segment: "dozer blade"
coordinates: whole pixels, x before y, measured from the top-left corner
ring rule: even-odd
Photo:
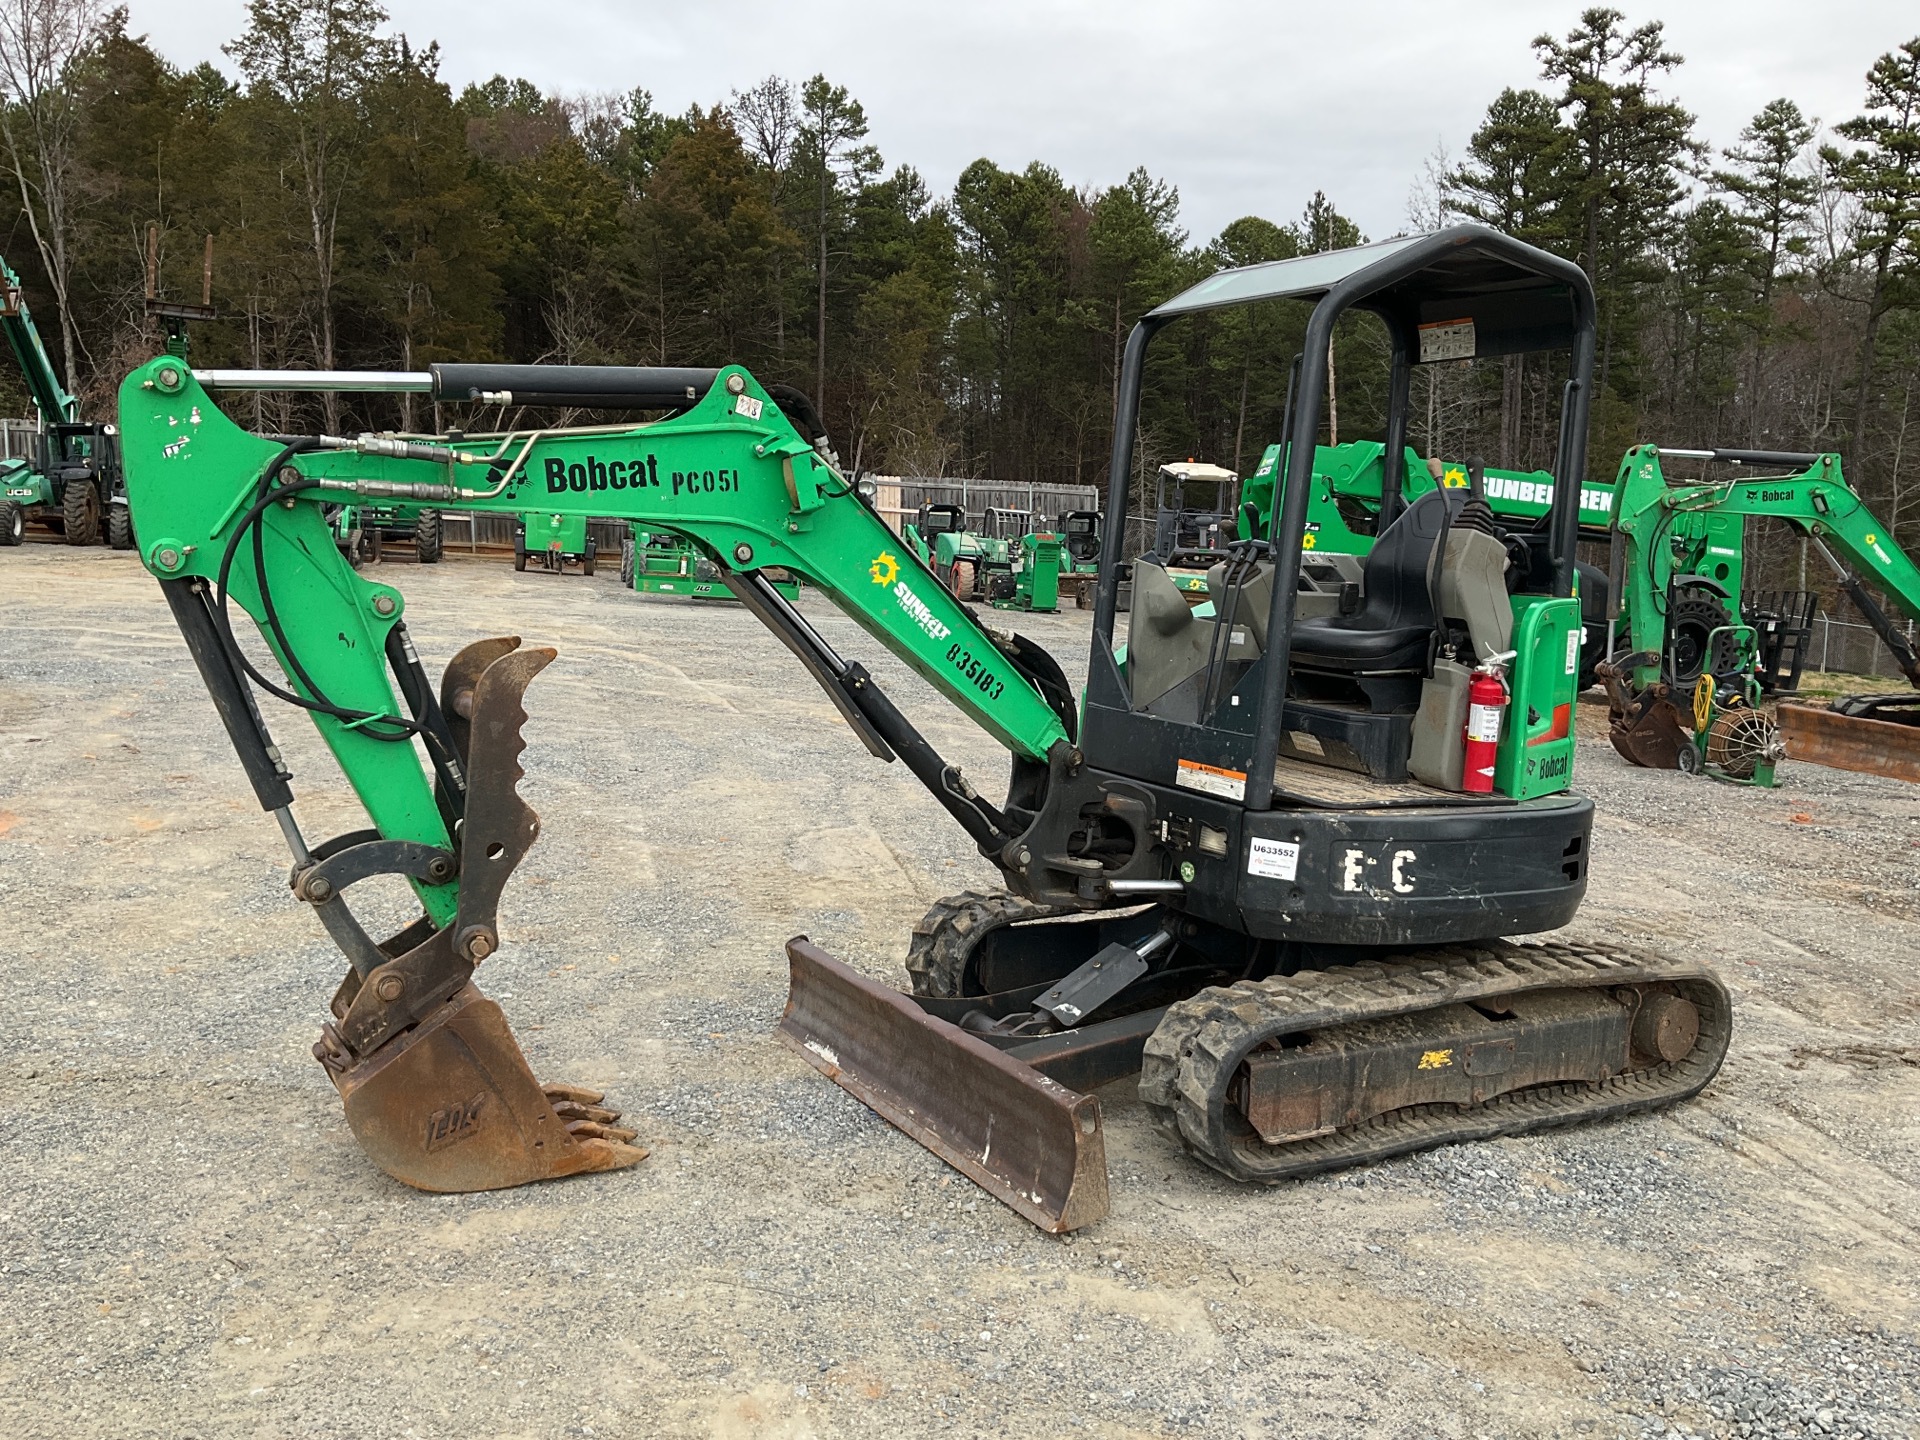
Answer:
[[[1781,704],[1776,712],[1789,759],[1920,783],[1920,726],[1801,704]]]
[[[434,1192],[465,1192],[509,1188],[539,1180],[632,1166],[649,1154],[631,1143],[635,1133],[617,1126],[618,1113],[601,1108],[599,1092],[559,1086],[544,1089],[533,1076],[498,1006],[468,983],[420,1023],[346,1069],[326,1066],[343,1100],[348,1122],[363,1150],[390,1175],[418,1189]]]
[[[1065,1087],[965,1031],[920,1009],[909,997],[867,978],[798,937],[788,943],[792,987],[778,1033],[810,1064],[1034,1224],[1051,1233],[1073,1231],[1103,1217],[1108,1211],[1108,1188],[1099,1100]]]

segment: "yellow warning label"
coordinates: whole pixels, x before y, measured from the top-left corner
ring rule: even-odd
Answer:
[[[1448,1049],[1424,1051],[1418,1063],[1418,1069],[1431,1070],[1451,1067],[1453,1051]]]

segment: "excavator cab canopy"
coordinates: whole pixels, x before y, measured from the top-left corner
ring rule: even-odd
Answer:
[[[1164,752],[1247,777],[1242,788],[1250,811],[1271,808],[1275,766],[1300,688],[1289,680],[1337,671],[1367,693],[1365,709],[1402,708],[1400,694],[1432,661],[1434,554],[1445,549],[1449,500],[1437,491],[1410,509],[1403,499],[1412,371],[1419,365],[1546,351],[1566,352],[1552,504],[1536,543],[1536,591],[1562,597],[1573,594],[1578,511],[1595,345],[1591,283],[1576,265],[1486,227],[1463,224],[1433,233],[1220,272],[1149,311],[1130,334],[1120,378],[1087,704],[1087,750],[1147,759],[1154,771],[1172,770]],[[1155,601],[1153,566],[1135,566],[1130,634],[1150,642],[1129,647],[1126,674],[1114,653],[1118,584],[1147,350],[1159,332],[1176,321],[1223,308],[1286,300],[1312,304],[1281,437],[1283,471],[1267,534],[1247,544],[1244,560],[1261,563],[1254,579],[1210,577],[1218,636],[1194,634],[1171,598]],[[1369,558],[1365,605],[1359,613],[1301,615],[1309,627],[1296,636],[1296,610],[1314,450],[1324,411],[1335,322],[1355,309],[1373,314],[1385,330],[1391,357],[1387,390],[1381,540]]]

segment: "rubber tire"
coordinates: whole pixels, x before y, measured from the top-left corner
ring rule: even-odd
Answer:
[[[107,538],[110,548],[120,551],[127,551],[136,548],[136,539],[129,508],[125,505],[117,504],[109,506],[107,521]]]
[[[630,589],[634,586],[636,562],[636,546],[630,537],[623,540],[620,569],[620,579],[623,587]]]
[[[375,564],[383,561],[383,530],[376,524],[363,532],[366,558]]]
[[[441,511],[422,509],[416,518],[414,529],[414,541],[416,560],[422,564],[435,564],[441,560],[443,552],[443,528]]]
[[[1667,622],[1665,640],[1667,666],[1676,685],[1690,688],[1712,660],[1705,652],[1707,639],[1713,630],[1736,624],[1726,606],[1717,596],[1697,586],[1688,586],[1677,591]],[[1688,631],[1687,659],[1681,659],[1681,627]]]
[[[597,547],[595,540],[589,537],[582,560],[582,572],[584,576],[592,577],[596,572]]]
[[[93,545],[100,540],[100,510],[98,490],[91,481],[72,481],[65,486],[62,498],[62,514],[67,544],[75,546]]]
[[[970,561],[956,561],[950,568],[947,576],[948,588],[957,599],[967,601],[973,598],[975,586],[976,565]],[[961,578],[964,569],[964,582]]]
[[[523,572],[527,569],[528,557],[526,550],[516,548],[514,555],[514,568],[516,572]]]
[[[25,513],[21,506],[11,501],[2,501],[0,505],[0,547],[11,547],[20,545],[24,539]]]

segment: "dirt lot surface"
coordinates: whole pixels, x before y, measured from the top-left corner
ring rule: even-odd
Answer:
[[[1600,802],[1591,893],[1572,934],[1671,948],[1715,962],[1737,995],[1732,1056],[1704,1097],[1672,1112],[1567,1133],[1453,1149],[1272,1190],[1235,1187],[1170,1150],[1123,1083],[1105,1091],[1114,1214],[1069,1242],[1041,1236],[769,1039],[786,990],[782,942],[798,931],[872,973],[897,979],[907,929],[934,898],[993,878],[904,769],[870,760],[787,653],[740,611],[630,595],[609,578],[516,576],[503,561],[385,566],[432,668],[473,637],[514,630],[563,652],[530,691],[526,793],[546,828],[501,905],[505,948],[481,970],[542,1077],[604,1086],[654,1152],[637,1170],[489,1195],[433,1198],[402,1189],[361,1158],[310,1046],[342,962],[288,893],[279,832],[257,809],[158,593],[129,556],[40,544],[0,554],[8,623],[0,633],[0,986],[0,1437],[1097,1436],[1913,1435],[1920,1420],[1916,1247],[1920,1234],[1920,787],[1795,765],[1772,793],[1627,769],[1598,738],[1582,743],[1578,782]],[[815,597],[803,607],[991,791],[1003,772],[998,751]],[[359,816],[309,725],[284,710],[269,719],[292,761],[310,839],[355,827]],[[1021,625],[1082,674],[1088,622],[1072,611]]]

